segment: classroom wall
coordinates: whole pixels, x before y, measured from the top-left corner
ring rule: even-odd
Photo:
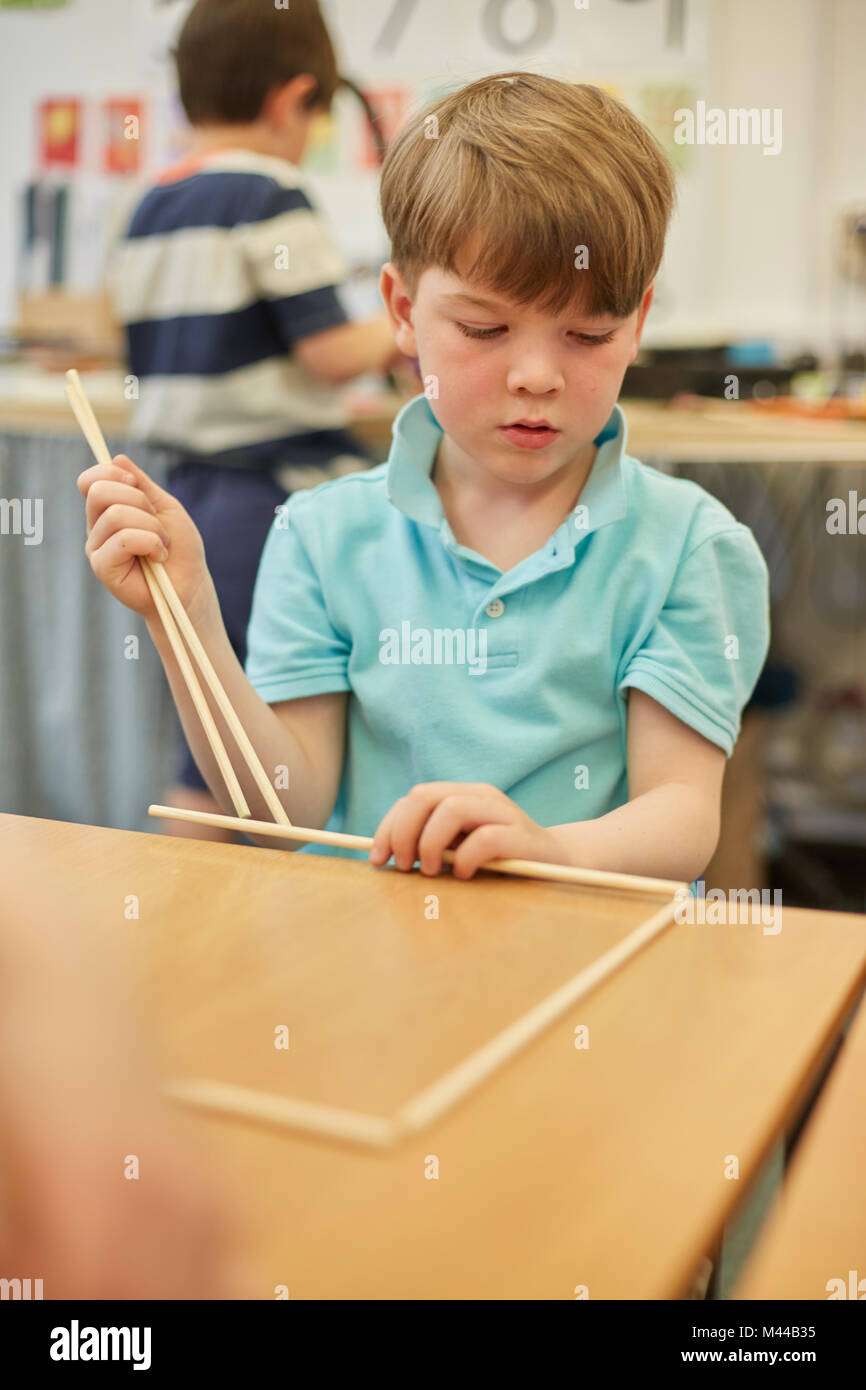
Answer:
[[[711,200],[706,209],[707,241],[703,311],[708,321],[758,335],[770,331],[796,345],[865,347],[866,291],[843,284],[837,273],[837,226],[840,209],[855,203],[866,216],[866,104],[864,100],[863,56],[866,51],[866,7],[861,0],[728,0],[712,7],[712,101],[721,107],[782,107],[784,147],[780,157],[764,157],[759,151],[722,147],[705,152],[721,176],[711,186]]]
[[[583,11],[567,0],[537,0],[552,7],[554,26],[549,40],[514,56],[485,40],[484,19],[491,16],[489,0],[329,0],[324,4],[345,69],[360,83],[408,81],[421,93],[491,71],[520,65],[580,80],[607,82],[627,98],[646,82],[688,84],[693,95],[717,106],[782,107],[784,149],[774,158],[753,147],[705,147],[688,151],[690,166],[680,179],[680,198],[647,341],[694,341],[772,335],[782,349],[856,344],[866,317],[865,291],[843,286],[835,272],[834,226],[841,206],[857,199],[866,212],[866,105],[863,101],[862,55],[866,50],[866,4],[852,0],[686,0],[686,42],[682,54],[664,47],[669,0],[587,0]],[[163,95],[167,84],[156,50],[185,1],[162,7],[155,0],[71,0],[66,9],[0,12],[0,324],[13,318],[15,218],[13,196],[32,172],[34,104],[48,93],[99,97],[148,90]],[[377,214],[375,174],[316,173],[309,177],[351,260],[373,261],[387,250]],[[515,45],[531,31],[538,11],[531,0],[510,0],[502,9],[502,31]],[[386,22],[406,15],[402,32],[380,51]]]

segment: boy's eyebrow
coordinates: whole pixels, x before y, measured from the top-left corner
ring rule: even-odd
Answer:
[[[443,302],[448,303],[461,302],[484,308],[494,308],[501,307],[497,302],[492,300],[462,292],[453,292],[443,295]]]
[[[507,313],[507,306],[500,302],[463,292],[450,292],[443,295],[441,302],[445,305],[454,305],[461,304],[470,305],[493,311],[501,310]],[[610,317],[604,314],[598,315],[574,313],[568,316],[575,321],[583,321],[594,320],[598,317],[605,318]]]

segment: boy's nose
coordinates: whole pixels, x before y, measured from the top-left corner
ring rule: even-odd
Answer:
[[[549,358],[539,357],[524,357],[512,364],[508,372],[507,383],[509,391],[516,392],[523,390],[542,397],[562,390],[564,386],[564,376],[558,365]]]

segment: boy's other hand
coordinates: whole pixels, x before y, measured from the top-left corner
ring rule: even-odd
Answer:
[[[78,475],[77,486],[86,500],[87,554],[94,574],[117,599],[150,621],[157,616],[138,557],[164,563],[176,590],[193,623],[216,597],[206,564],[204,546],[196,526],[182,505],[125,455],[117,455],[110,465],[96,464]]]
[[[467,879],[488,861],[501,858],[521,858],[550,863],[569,863],[568,852],[553,830],[538,825],[500,790],[491,785],[442,781],[415,785],[408,794],[394,803],[377,828],[369,858],[375,866],[383,866],[393,854],[396,868],[410,871],[418,859],[422,874],[437,875],[442,867],[444,849],[453,848],[457,853],[451,869],[455,877]]]

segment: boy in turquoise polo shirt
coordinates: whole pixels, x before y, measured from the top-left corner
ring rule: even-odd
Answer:
[[[649,310],[674,196],[671,168],[655,140],[627,109],[599,89],[518,72],[484,78],[440,100],[400,131],[382,171],[382,207],[393,250],[380,285],[400,349],[420,362],[425,390],[400,411],[387,463],[293,496],[278,511],[260,562],[243,671],[228,644],[197,534],[182,507],[125,458],[83,474],[91,565],[111,591],[146,617],[202,773],[226,812],[232,808],[133,556],[161,554],[247,732],[295,824],[376,835],[371,862],[436,874],[448,846],[457,850],[453,873],[466,878],[492,858],[517,857],[685,880],[700,876],[718,840],[721,777],[768,648],[768,573],[750,531],[701,488],[645,467],[626,453],[626,421],[616,399]],[[254,783],[239,772],[254,817],[270,817]]]

